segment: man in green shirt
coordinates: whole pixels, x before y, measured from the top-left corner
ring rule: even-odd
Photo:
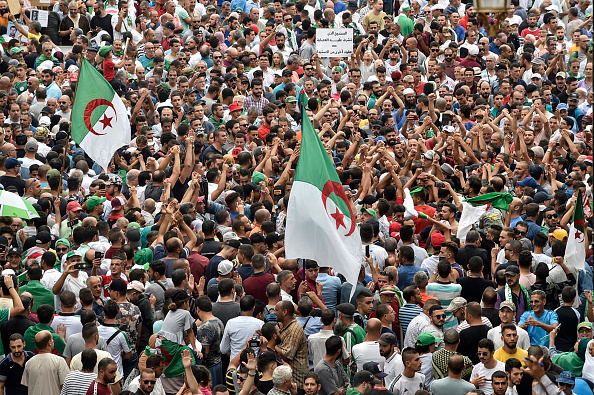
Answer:
[[[27,284],[19,288],[19,295],[26,291],[32,294],[34,299],[34,304],[31,311],[36,312],[39,305],[47,304],[54,308],[54,301],[55,301],[53,292],[46,288],[40,281],[42,277],[42,268],[38,265],[31,265],[26,274],[28,280]]]
[[[358,371],[354,376],[353,381],[353,386],[348,388],[345,395],[369,395],[373,389],[376,383],[380,385],[381,381],[375,377],[372,373],[366,370]]]
[[[411,10],[409,5],[406,1],[401,7],[401,13],[399,14],[397,22],[401,25],[401,35],[404,37],[408,35],[412,32],[414,28],[414,24],[410,17]]]
[[[36,334],[44,330],[50,331],[54,342],[54,350],[51,352],[57,355],[62,355],[66,345],[64,339],[66,332],[66,328],[59,325],[58,328],[60,335],[55,333],[51,326],[50,326],[54,316],[54,311],[53,307],[47,304],[42,304],[37,309],[37,314],[40,323],[27,329],[24,334],[25,346],[25,350],[34,352],[37,349],[35,339]]]

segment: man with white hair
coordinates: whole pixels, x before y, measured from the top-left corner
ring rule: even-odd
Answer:
[[[292,369],[288,366],[282,365],[276,367],[273,373],[272,378],[274,387],[268,392],[268,395],[285,395],[289,392],[293,395],[297,394],[297,387],[296,383],[292,379]]]

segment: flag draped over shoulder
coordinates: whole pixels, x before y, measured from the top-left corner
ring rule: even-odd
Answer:
[[[332,267],[344,276],[349,283],[356,284],[363,259],[362,246],[358,229],[356,225],[356,214],[346,195],[332,162],[305,111],[303,111],[301,150],[289,202],[286,223],[286,255],[288,259],[302,258],[316,260],[319,265]]]
[[[85,152],[106,171],[116,150],[129,143],[131,139],[131,129],[125,105],[108,82],[86,59],[82,59],[72,113],[72,138]]]
[[[568,237],[565,255],[565,262],[568,267],[573,267],[578,270],[584,269],[586,255],[585,250],[585,228],[584,209],[581,189],[578,192],[575,209],[573,214],[573,218]]]
[[[492,192],[486,194],[466,199],[464,201],[472,204],[473,206],[488,205],[490,204],[493,207],[506,211],[508,211],[509,207],[509,203],[511,203],[513,199],[512,195],[508,193],[502,193]]]

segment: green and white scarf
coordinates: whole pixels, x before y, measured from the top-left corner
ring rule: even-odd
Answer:
[[[528,292],[520,283],[520,288],[525,298],[527,306],[527,311],[532,310],[530,302],[530,297]],[[505,291],[506,300],[508,300],[513,303],[513,297],[511,287],[507,284],[506,283],[504,293]]]

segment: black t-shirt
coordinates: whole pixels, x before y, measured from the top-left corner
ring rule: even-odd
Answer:
[[[491,323],[493,327],[500,326],[501,322],[499,315],[499,310],[494,308],[482,308],[482,316],[486,317]]]
[[[4,190],[8,189],[8,187],[13,186],[17,189],[19,195],[23,197],[25,190],[25,181],[21,178],[4,175],[0,177],[0,184],[2,184],[4,188]]]
[[[103,17],[99,17],[98,15],[93,16],[91,20],[91,29],[95,30],[97,28],[95,27],[99,27],[103,30],[109,33],[110,36],[113,36],[113,29],[111,20],[112,16],[111,14],[107,14]]]
[[[561,306],[554,311],[558,314],[558,319],[561,324],[555,340],[555,347],[561,352],[573,351],[577,338],[577,333],[576,329],[580,321],[576,312],[571,306]]]
[[[476,366],[480,361],[477,354],[478,346],[478,342],[482,339],[486,338],[488,332],[490,328],[484,324],[479,326],[470,326],[469,328],[465,329],[460,332],[460,339],[462,339],[458,347],[457,351],[464,355],[469,357]]]
[[[258,390],[264,394],[267,394],[274,386],[272,380],[259,380],[258,384],[257,385]]]
[[[482,297],[484,290],[488,287],[493,287],[494,285],[492,281],[488,280],[478,277],[459,277],[456,282],[462,286],[461,297],[465,298],[469,302],[473,301],[479,303],[481,302]]]

